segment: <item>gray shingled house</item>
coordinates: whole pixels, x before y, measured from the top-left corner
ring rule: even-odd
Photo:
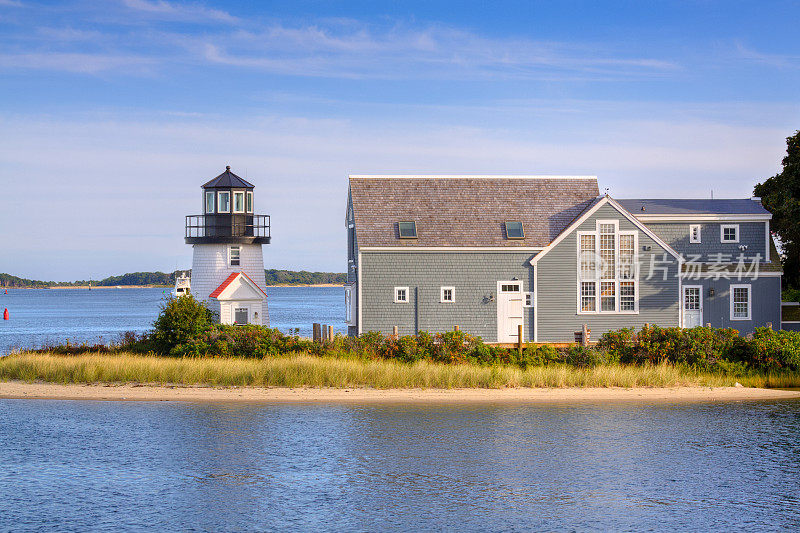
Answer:
[[[390,334],[396,326],[400,335],[451,330],[456,326],[489,342],[517,342],[519,325],[523,326],[524,342],[572,342],[585,323],[594,340],[607,330],[651,324],[688,327],[707,325],[735,328],[744,334],[769,323],[780,328],[782,271],[769,230],[770,215],[756,199],[722,200],[616,200],[600,194],[595,176],[392,176],[350,175],[346,220],[348,235],[348,283],[345,289],[346,318],[351,336],[374,330]]]

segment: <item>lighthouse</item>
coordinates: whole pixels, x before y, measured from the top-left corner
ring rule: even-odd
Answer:
[[[270,243],[270,216],[254,214],[254,185],[236,175],[227,166],[225,171],[202,186],[202,215],[186,215],[185,232],[185,242],[193,247],[191,292],[196,299],[203,302],[216,313],[219,321],[224,324],[253,324],[269,326],[269,319],[265,280],[262,245]]]

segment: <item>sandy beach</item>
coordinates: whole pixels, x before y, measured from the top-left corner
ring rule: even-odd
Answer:
[[[800,391],[735,387],[615,388],[517,388],[495,389],[441,389],[289,388],[164,386],[129,384],[75,384],[31,383],[9,381],[0,383],[0,399],[40,399],[125,401],[252,402],[306,402],[329,403],[349,402],[380,403],[518,403],[641,401],[654,402],[693,402],[786,399],[800,398]]]

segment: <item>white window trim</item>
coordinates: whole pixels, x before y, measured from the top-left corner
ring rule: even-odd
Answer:
[[[393,298],[394,303],[409,303],[409,288],[407,287],[394,287]],[[398,293],[401,289],[405,291],[405,300],[399,300],[398,297]]]
[[[206,191],[205,196],[204,213],[209,214],[214,214],[216,205],[215,202],[215,193],[212,191]],[[209,196],[211,199],[211,210],[208,210],[208,202]]]
[[[535,301],[534,292],[528,291],[530,292],[523,292],[523,307],[526,308],[533,308],[535,304]]]
[[[595,224],[595,231],[582,231],[576,232],[576,314],[581,315],[639,315],[639,265],[637,260],[639,245],[638,230],[619,230],[619,219],[596,219]],[[600,224],[613,224],[615,228],[615,279],[604,279],[600,277],[599,269],[595,268],[595,279],[581,279],[580,260],[580,235],[595,235],[595,254],[599,259],[600,231]],[[619,239],[619,235],[634,235],[634,275],[632,279],[621,279],[619,275]],[[601,311],[601,281],[615,281],[615,311]],[[595,282],[595,311],[582,311],[581,306],[581,281]],[[620,311],[620,283],[624,282],[634,281],[634,311]]]
[[[253,193],[252,191],[248,191],[246,192],[245,201],[245,209],[247,213],[253,213],[254,211],[253,198]],[[248,207],[248,203],[249,205],[249,210]]]
[[[730,319],[732,321],[747,321],[752,320],[752,288],[751,284],[731,284],[729,290]],[[734,317],[734,288],[746,288],[748,292],[748,300],[747,317]]]
[[[702,243],[702,226],[699,224],[691,224],[689,227],[690,243]],[[694,238],[694,229],[697,228],[697,239]]]
[[[234,191],[232,195],[233,195],[233,200],[231,203],[231,208],[233,209],[233,213],[245,213],[246,209],[245,200],[246,202],[246,197],[243,191]],[[235,205],[235,199],[236,195],[242,195],[242,210],[236,210]]]
[[[230,213],[231,205],[230,191],[219,191],[217,194],[217,213]],[[222,204],[223,203],[219,200],[223,194],[227,194],[228,196],[228,209],[224,211],[223,211],[219,209]]]
[[[230,245],[227,247],[228,257],[228,261],[227,262],[229,267],[241,267],[242,259],[241,250],[242,252],[241,246],[235,245]],[[232,258],[232,249],[234,248],[238,248],[239,252],[239,264],[237,265],[233,265],[231,264]]]
[[[444,286],[440,287],[440,303],[455,303],[455,287],[451,286]],[[446,290],[450,290],[452,295],[452,299],[450,300],[445,300],[445,299],[444,295]]]
[[[740,239],[740,231],[739,224],[721,224],[720,227],[720,243],[739,243]],[[725,240],[724,235],[725,229],[729,229],[733,227],[736,231],[736,238],[733,240]]]

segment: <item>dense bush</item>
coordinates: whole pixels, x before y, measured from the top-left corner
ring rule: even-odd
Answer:
[[[162,306],[160,314],[154,323],[154,329],[151,336],[153,350],[162,353],[174,355],[184,355],[188,353],[182,347],[194,344],[214,327],[212,312],[189,293],[175,298],[168,298]]]

